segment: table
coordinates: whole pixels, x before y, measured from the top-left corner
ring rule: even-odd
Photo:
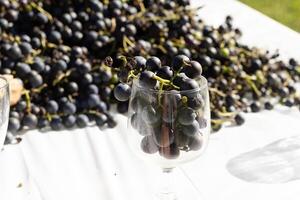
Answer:
[[[135,200],[142,199],[149,200],[156,189],[156,183],[159,182],[158,169],[146,165],[134,156],[128,149],[125,143],[125,135],[127,130],[126,117],[121,115],[117,115],[118,125],[115,129],[100,130],[96,127],[66,131],[41,133],[37,131],[31,131],[23,136],[23,141],[18,145],[6,146],[0,157],[0,163],[5,163],[0,169],[0,194],[6,193],[4,200],[19,200],[23,199],[38,200],[100,200]],[[298,200],[300,195],[299,185],[300,173],[300,130],[299,126],[300,114],[298,108],[288,109],[277,105],[276,110],[246,115],[246,123],[240,127],[228,127],[212,135],[207,151],[197,160],[182,166],[174,172],[177,181],[181,183],[186,191],[183,199],[189,199],[190,192],[196,192],[200,199],[210,200],[239,199],[247,200],[262,199],[283,200],[281,199]],[[203,18],[210,24],[220,24],[228,13],[235,18],[234,23],[241,28],[244,34],[243,41],[249,44],[274,50],[278,48],[283,54],[283,58],[294,57],[300,58],[300,35],[240,3],[232,0],[192,0],[193,6],[206,5],[199,12],[199,16]],[[3,185],[9,188],[5,191]],[[31,196],[26,196],[29,190]],[[2,168],[10,172],[8,174]]]

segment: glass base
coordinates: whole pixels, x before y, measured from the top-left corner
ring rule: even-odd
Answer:
[[[171,192],[160,192],[162,193],[158,193],[156,196],[155,200],[178,200],[178,199],[175,193]]]
[[[156,200],[203,200],[205,199],[199,190],[194,184],[189,177],[185,174],[183,170],[179,168],[175,168],[174,170],[170,169],[163,169],[163,172],[159,178],[156,182],[156,189],[157,193],[154,194],[151,199]]]

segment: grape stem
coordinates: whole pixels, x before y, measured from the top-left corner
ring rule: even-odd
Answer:
[[[251,77],[252,76],[250,76],[246,74],[245,77],[244,77],[246,81],[250,86],[254,92],[255,92],[257,96],[261,96],[261,94],[259,90],[257,88]]]
[[[26,102],[27,112],[30,112],[31,110],[31,106],[30,95],[30,91],[28,90],[23,90],[23,92],[22,92],[25,96]]]
[[[72,70],[67,70],[69,71],[65,71],[67,72],[60,75],[53,81],[52,85],[55,86],[56,85],[60,82],[65,78],[71,75]]]
[[[181,88],[173,84],[170,80],[164,79],[156,75],[154,75],[153,78],[157,80],[164,85],[168,85],[174,87],[175,89],[179,89]]]
[[[231,117],[236,115],[238,113],[236,112],[218,112],[218,115],[224,117]]]
[[[226,94],[216,88],[211,88],[213,87],[209,88],[209,91],[213,93],[215,93],[220,96],[223,97],[227,96],[226,95]]]
[[[138,77],[138,76],[134,74],[134,70],[130,70],[129,73],[127,80],[127,83],[131,77],[132,78],[137,79]]]
[[[35,2],[31,2],[30,5],[30,6],[38,11],[43,14],[47,16],[48,20],[49,19],[52,23],[53,19],[52,15],[37,4]]]
[[[182,96],[182,101],[183,105],[187,106],[187,104],[188,98],[186,96]]]
[[[211,123],[216,124],[214,125],[219,125],[224,124],[224,122],[232,121],[232,118],[227,118],[223,119],[211,119]]]
[[[39,93],[45,88],[49,85],[46,84],[41,85],[40,87],[32,89],[32,91],[31,89],[32,93]]]

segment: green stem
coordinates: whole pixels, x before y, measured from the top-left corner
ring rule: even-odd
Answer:
[[[23,92],[25,96],[27,109],[27,112],[30,112],[31,110],[31,105],[30,96],[30,92],[28,90],[24,90]]]
[[[47,87],[47,84],[44,84],[39,87],[34,89],[32,89],[33,94],[34,93],[40,93],[43,89]]]
[[[172,86],[172,87],[176,89],[180,89],[181,88],[177,86],[172,83],[172,81],[165,79],[162,78],[158,76],[154,75],[153,78],[157,80],[164,85]]]
[[[131,78],[137,79],[138,77],[138,76],[134,74],[134,70],[130,70],[132,71],[129,71],[129,76],[128,74],[127,83],[130,79]]]
[[[163,83],[167,85],[168,85],[172,82],[170,80],[164,79],[156,75],[155,75],[152,77],[162,83]]]
[[[227,96],[226,95],[226,94],[216,88],[209,88],[209,90],[210,92],[215,93],[220,96],[223,97]]]
[[[261,96],[261,94],[259,90],[257,88],[255,84],[252,80],[250,76],[248,75],[246,75],[245,78],[246,81],[250,86],[256,94],[257,96]]]

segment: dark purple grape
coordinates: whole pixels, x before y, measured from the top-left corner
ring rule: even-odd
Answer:
[[[197,61],[199,61],[199,62],[202,66],[203,68],[207,68],[211,66],[212,64],[212,60],[209,56],[205,55],[201,56],[200,55]]]
[[[42,76],[35,71],[31,71],[28,76],[29,77],[28,80],[29,83],[32,88],[35,88],[41,86],[43,84],[43,80]]]
[[[264,109],[271,110],[274,108],[274,107],[272,103],[270,102],[265,102],[264,107],[266,108]]]
[[[21,100],[21,101],[18,102],[16,106],[16,110],[19,112],[23,112],[27,107],[27,105],[26,101]]]
[[[279,96],[282,98],[284,98],[288,97],[289,93],[289,89],[287,87],[283,87],[279,89],[278,92]]]
[[[90,84],[87,89],[87,93],[90,94],[98,94],[99,92],[99,91],[98,87],[94,84]]]
[[[122,101],[128,101],[131,94],[131,87],[128,85],[123,83],[120,83],[115,87],[114,91],[114,95],[117,100]]]
[[[49,125],[49,121],[45,118],[39,118],[38,121],[37,127],[38,129],[42,129],[48,127]]]
[[[31,41],[31,43],[32,47],[36,49],[40,47],[41,46],[41,42],[39,38],[35,37],[33,37]]]
[[[188,147],[189,145],[190,150],[196,151],[200,150],[203,146],[203,140],[201,136],[192,136],[194,137],[190,137]]]
[[[71,102],[67,101],[68,102],[64,102],[59,105],[59,107],[63,113],[68,115],[75,114],[77,109],[75,104]]]
[[[160,68],[159,68],[156,73],[156,75],[164,79],[168,79],[168,80],[172,78],[173,77],[173,73],[172,69],[168,66],[164,66]]]
[[[104,102],[105,101],[101,101],[100,99],[100,101],[96,107],[96,109],[100,112],[104,112],[108,111],[109,107],[109,104]]]
[[[73,115],[69,115],[62,118],[63,122],[63,125],[67,128],[73,128],[75,126],[76,122],[76,117]]]
[[[147,99],[147,96],[141,93],[139,94],[141,95],[137,95],[131,100],[130,104],[131,102],[131,108],[136,112],[141,112],[146,105],[150,104],[149,99],[148,97]]]
[[[18,118],[16,119],[20,118],[20,114],[16,111],[10,111],[9,116],[9,117],[14,118]]]
[[[207,120],[199,115],[198,115],[196,119],[197,120],[199,124],[199,128],[202,129],[207,127]]]
[[[97,126],[101,127],[104,126],[107,121],[108,118],[107,117],[105,114],[100,113],[95,116],[95,121],[97,125]]]
[[[25,55],[25,56],[31,53],[32,49],[32,48],[31,44],[26,42],[22,42],[19,46],[23,55]]]
[[[251,103],[250,107],[252,112],[255,112],[253,113],[258,112],[261,110],[261,106],[259,102],[254,102],[252,103]]]
[[[189,78],[185,75],[187,74],[181,73],[177,74],[177,76],[173,79],[173,83],[177,86],[178,86],[182,85],[185,80]]]
[[[187,134],[182,133],[182,132],[179,128],[177,131],[176,129],[175,138],[175,142],[178,148],[182,148],[184,149],[188,146],[189,142],[189,136],[185,135]]]
[[[142,139],[141,144],[141,148],[144,152],[149,154],[153,154],[157,152],[158,152],[159,148],[158,147],[155,143],[152,136],[150,135],[151,136],[146,136]]]
[[[34,62],[31,67],[32,67],[32,69],[38,72],[40,72],[44,71],[45,67],[45,64],[41,58],[37,57],[36,57],[34,61]]]
[[[32,114],[28,113],[30,114],[25,115],[23,118],[22,122],[22,126],[28,127],[28,128],[32,129],[36,127],[37,125],[38,119],[36,115]]]
[[[178,71],[179,70],[186,65],[189,64],[190,60],[187,56],[183,55],[178,55],[174,57],[172,63],[172,67],[174,71]]]
[[[196,61],[191,61],[190,64],[184,67],[181,72],[185,73],[188,77],[194,79],[200,77],[202,73],[202,67],[200,63]]]
[[[58,60],[58,61],[54,63],[53,67],[54,71],[63,71],[67,69],[67,64],[64,60],[60,59],[62,60]]]
[[[183,133],[189,136],[194,136],[199,130],[199,125],[197,121],[195,119],[192,124],[181,126],[182,130]]]
[[[155,87],[157,83],[157,80],[154,78],[155,74],[153,72],[149,71],[145,71],[141,72],[139,79],[139,84],[143,87],[148,88],[150,89]]]
[[[30,66],[28,64],[24,63],[18,63],[15,70],[16,70],[16,72],[17,76],[23,78],[27,76],[27,74],[29,74],[31,70]]]
[[[40,12],[39,11],[36,15],[36,21],[40,24],[47,24],[48,22],[48,17],[44,14]]]
[[[205,102],[203,98],[200,94],[195,95],[197,96],[192,97],[188,97],[188,101],[187,102],[189,107],[193,109],[197,110],[204,107]]]
[[[10,117],[9,120],[8,127],[8,131],[12,133],[16,133],[20,128],[21,126],[20,121],[19,119],[14,117]]]
[[[50,122],[50,127],[53,129],[51,130],[59,131],[57,130],[62,130],[64,127],[62,121],[62,119],[58,116],[53,116]]]
[[[113,117],[109,116],[107,120],[107,125],[109,128],[113,128],[117,126],[117,122],[116,121]]]
[[[30,109],[31,107],[31,113],[37,115],[40,113],[42,107],[36,105],[32,103]]]
[[[87,101],[88,99],[88,104],[89,108],[93,108],[97,107],[100,103],[101,101],[99,95],[95,94],[91,94],[89,95]]]
[[[111,71],[107,70],[102,70],[104,71],[99,72],[99,74],[103,83],[107,83],[112,79],[112,75]]]
[[[87,126],[88,126],[89,121],[89,117],[88,119],[87,115],[83,114],[79,114],[76,118],[76,123],[79,128],[83,128]]]
[[[139,134],[143,136],[150,135],[155,131],[158,129],[156,127],[152,127],[148,126],[147,125],[141,118],[137,113],[134,113],[130,118],[130,122],[132,127],[137,130]]]
[[[78,92],[79,88],[77,83],[72,81],[68,83],[67,82],[66,89],[69,94],[73,94],[77,92]]]
[[[61,40],[62,36],[61,35],[58,31],[52,30],[54,31],[51,31],[48,37],[48,40],[52,43],[59,44]]]
[[[121,102],[117,104],[117,111],[120,113],[127,113],[128,109],[128,101],[124,102]]]
[[[112,89],[109,87],[103,87],[105,88],[101,88],[99,93],[101,94],[101,99],[107,102],[109,101],[113,93],[112,94]]]
[[[180,84],[182,85],[179,85],[181,91],[190,90],[197,89],[199,88],[199,84],[197,83],[198,82],[192,79],[186,79]]]
[[[149,57],[151,58],[147,59],[146,64],[146,69],[153,72],[158,70],[161,66],[161,60],[157,57]]]
[[[80,81],[80,83],[83,84],[81,85],[85,87],[93,82],[93,78],[91,74],[87,73],[83,75],[82,74]]]
[[[10,58],[14,60],[18,60],[24,57],[23,56],[23,55],[20,48],[18,47],[20,46],[14,45],[8,50],[8,51],[7,53]]]
[[[136,65],[134,66],[138,69],[145,69],[146,65],[146,59],[144,57],[140,56],[135,56],[134,59]]]
[[[145,107],[144,106],[141,116],[144,122],[149,125],[155,125],[159,123],[161,119],[161,115],[158,110],[153,107],[150,105],[149,105]]]
[[[193,123],[196,118],[197,115],[196,115],[195,111],[191,108],[187,107],[183,107],[178,113],[177,119],[178,117],[178,122],[183,125],[189,125]]]
[[[287,98],[287,99],[283,101],[285,102],[283,102],[285,106],[290,107],[294,106],[295,104],[295,102],[293,98]]]
[[[244,124],[245,120],[243,116],[241,114],[237,114],[234,118],[234,120],[237,125],[241,125]]]
[[[134,36],[135,35],[137,31],[136,27],[132,24],[127,24],[125,28],[125,31],[127,35]]]

